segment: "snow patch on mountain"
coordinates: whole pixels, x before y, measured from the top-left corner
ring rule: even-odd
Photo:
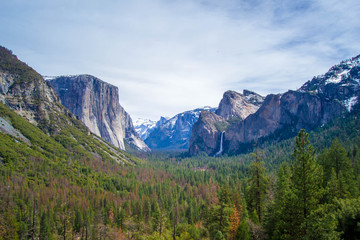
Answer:
[[[150,148],[160,150],[170,150],[187,149],[188,145],[191,135],[193,125],[198,119],[202,111],[209,111],[213,112],[217,109],[208,106],[196,109],[180,113],[169,119],[162,117],[156,124],[156,126],[150,134],[145,140],[145,142]]]
[[[344,106],[345,104],[346,108],[348,111],[349,112],[351,111],[353,106],[358,102],[357,99],[359,97],[353,96],[355,97],[352,97],[344,101]]]
[[[149,119],[145,119],[139,118],[140,119],[136,119],[133,123],[135,130],[144,141],[150,134],[154,129],[156,127],[157,121],[153,121]]]
[[[358,97],[360,94],[360,54],[359,56],[343,61],[339,64],[335,65],[329,69],[327,73],[315,77],[311,80],[305,83],[298,91],[301,92],[309,92],[313,94],[317,94],[324,97],[329,100],[336,100],[340,101],[346,110],[350,112],[355,104],[358,102]]]
[[[348,77],[348,75],[350,71],[350,69],[346,69],[342,71],[343,72],[338,73],[335,75],[329,78],[325,81],[325,84],[334,83],[332,84],[337,84],[341,82],[341,81],[347,77]]]

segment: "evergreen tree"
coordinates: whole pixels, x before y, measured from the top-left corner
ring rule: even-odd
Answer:
[[[324,181],[325,185],[332,184],[332,186],[328,186],[329,190],[334,190],[337,194],[333,196],[341,198],[349,197],[354,196],[356,192],[355,179],[351,162],[349,158],[345,149],[337,138],[335,138],[331,145],[329,149],[325,149],[319,156],[318,161],[323,166],[324,172]],[[337,189],[333,189],[336,184]]]
[[[211,240],[221,236],[226,238],[230,225],[229,217],[231,212],[230,203],[230,197],[229,190],[228,186],[225,186],[220,189],[218,196],[219,201],[217,205],[210,207],[210,208],[207,212],[206,221],[206,225],[209,231]],[[221,235],[218,233],[221,232]]]
[[[148,223],[150,219],[151,215],[151,204],[149,200],[147,199],[145,200],[144,209],[144,217],[145,223]]]
[[[235,238],[235,239],[240,240],[250,240],[251,238],[251,236],[249,226],[245,218],[243,218],[240,222],[238,228],[237,227],[237,232]]]
[[[294,206],[292,205],[294,197],[293,193],[290,189],[291,177],[291,169],[287,163],[283,163],[279,169],[277,173],[277,180],[275,186],[275,199],[270,203],[266,213],[264,221],[264,225],[266,229],[270,239],[275,239],[286,238],[283,236],[293,235],[292,231],[294,228],[294,223],[293,219],[294,213]]]
[[[261,224],[265,205],[266,192],[267,193],[268,180],[265,174],[265,163],[261,159],[259,155],[255,145],[255,153],[253,153],[254,159],[250,167],[251,176],[249,180],[249,186],[247,198],[248,198],[248,206],[251,212],[256,210],[257,216],[259,222]]]
[[[322,188],[321,190],[322,180],[322,173],[321,169],[315,160],[315,150],[311,144],[309,144],[308,135],[305,130],[301,130],[296,138],[296,144],[293,155],[294,161],[292,165],[292,174],[290,186],[290,190],[293,192],[293,196],[289,198],[290,202],[290,206],[292,205],[296,211],[294,214],[292,222],[295,229],[296,238],[301,238],[305,236],[308,230],[307,221],[306,221],[311,212],[315,209],[318,202],[321,196]]]
[[[41,216],[40,223],[40,234],[39,239],[42,240],[46,240],[50,239],[50,234],[49,221],[48,216],[46,212],[43,212]]]

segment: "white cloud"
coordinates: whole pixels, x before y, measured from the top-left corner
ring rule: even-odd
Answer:
[[[96,76],[119,87],[121,103],[134,118],[139,117],[157,119],[162,115],[171,116],[179,112],[206,105],[217,106],[224,91],[230,89],[240,91],[244,89],[254,90],[262,94],[275,93],[297,88],[314,75],[323,73],[334,64],[343,59],[357,55],[360,51],[358,16],[360,5],[357,0],[336,1],[332,0],[306,1],[302,0],[286,1],[226,0],[222,1],[212,0],[197,1],[193,0],[172,1],[154,0],[117,1],[113,0],[97,1],[76,1],[14,0],[0,2],[0,42],[41,73],[48,75],[75,74],[88,73]]]

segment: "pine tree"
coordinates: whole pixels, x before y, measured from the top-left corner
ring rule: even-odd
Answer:
[[[217,205],[210,207],[210,208],[207,212],[206,221],[206,225],[209,230],[211,240],[212,239],[214,239],[221,236],[226,237],[228,233],[228,230],[230,225],[229,218],[231,210],[229,206],[230,202],[230,197],[229,190],[228,186],[223,186],[218,193],[218,199],[219,201]],[[221,235],[218,233],[221,232]]]
[[[245,218],[243,218],[240,222],[238,228],[237,227],[237,232],[235,238],[235,239],[240,240],[250,240],[251,238],[251,236],[249,226]]]
[[[325,149],[320,155],[318,159],[319,163],[323,166],[324,172],[324,180],[325,186],[330,184],[333,186],[327,186],[328,190],[335,190],[334,187],[336,184],[337,189],[333,194],[334,197],[344,198],[347,197],[354,196],[356,192],[355,179],[351,162],[349,158],[345,149],[337,138],[335,138],[331,145],[329,149]],[[337,193],[336,196],[334,193]],[[328,194],[332,194],[331,192]]]
[[[267,208],[267,212],[264,221],[264,225],[266,229],[270,239],[274,239],[287,238],[284,236],[292,235],[293,226],[294,222],[292,219],[294,215],[293,213],[294,209],[293,205],[292,205],[294,197],[290,189],[291,177],[291,171],[289,166],[287,163],[283,163],[277,172],[277,180],[275,186],[275,197],[274,201],[270,203],[269,207]]]
[[[321,196],[322,174],[321,169],[315,160],[315,150],[311,144],[309,144],[308,135],[305,130],[301,130],[296,138],[296,144],[293,155],[294,161],[292,165],[292,174],[290,188],[294,195],[292,201],[291,205],[297,209],[293,219],[294,227],[296,227],[297,233],[296,234],[298,238],[306,235],[307,229],[307,225],[306,221],[309,215],[315,208]]]
[[[255,151],[252,155],[254,156],[254,160],[250,167],[251,176],[249,180],[248,199],[248,206],[252,213],[252,211],[256,210],[258,221],[261,223],[263,215],[266,195],[267,192],[268,180],[265,174],[265,163],[261,159],[259,155],[255,145]]]
[[[48,216],[46,212],[43,212],[41,216],[40,223],[40,234],[39,239],[42,240],[46,240],[50,239],[50,234],[49,221]]]

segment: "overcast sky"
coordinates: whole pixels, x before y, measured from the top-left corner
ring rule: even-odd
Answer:
[[[298,88],[315,75],[323,74],[333,65],[343,60],[360,54],[360,0],[324,0],[314,1],[282,0],[99,0],[0,0],[0,44],[12,50],[19,58],[27,63],[41,74],[50,76],[84,74],[91,74],[118,87],[121,104],[134,120],[139,117],[157,120],[162,116],[172,116],[183,111],[205,106],[217,106],[225,90],[234,90],[240,92],[244,89],[249,89],[264,95],[271,93],[279,93]]]

